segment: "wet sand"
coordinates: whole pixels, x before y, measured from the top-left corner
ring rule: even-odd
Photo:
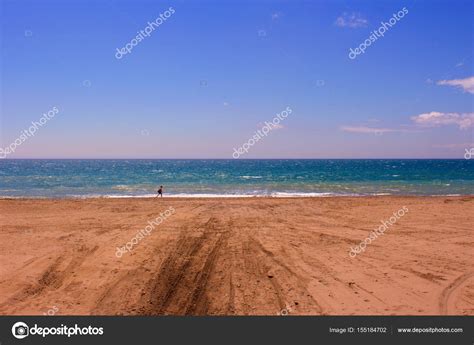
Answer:
[[[474,315],[474,197],[379,197],[324,198],[152,199],[0,199],[0,315],[41,315],[45,313],[60,315],[385,315]],[[356,256],[351,258],[349,252],[404,205],[408,211]],[[175,209],[147,234],[143,229],[170,207]],[[125,246],[135,235],[137,244],[117,257],[117,247]]]

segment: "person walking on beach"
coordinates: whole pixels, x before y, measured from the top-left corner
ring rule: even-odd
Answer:
[[[157,194],[158,192],[157,197],[159,196],[163,197],[163,186],[160,186],[160,187],[157,192]]]

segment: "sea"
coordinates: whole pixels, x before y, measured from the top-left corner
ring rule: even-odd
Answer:
[[[362,196],[373,195],[474,195],[474,160],[462,159],[260,159],[256,160],[198,159],[57,159],[1,159],[0,164],[0,198],[71,198],[108,197],[112,198],[127,197],[154,197],[159,186],[163,186],[165,197],[251,197],[257,196],[288,197]]]

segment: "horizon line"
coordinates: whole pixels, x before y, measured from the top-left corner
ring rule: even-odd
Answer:
[[[5,160],[231,160],[235,161],[244,160],[384,160],[429,160],[469,160],[463,157],[457,158],[426,157],[396,158],[371,158],[365,157],[367,158],[237,158],[239,159],[231,158],[0,158],[0,161]]]

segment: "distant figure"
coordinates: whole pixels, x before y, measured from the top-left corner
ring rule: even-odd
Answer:
[[[160,186],[160,187],[157,192],[157,194],[158,192],[157,197],[159,196],[163,197],[163,186]]]

